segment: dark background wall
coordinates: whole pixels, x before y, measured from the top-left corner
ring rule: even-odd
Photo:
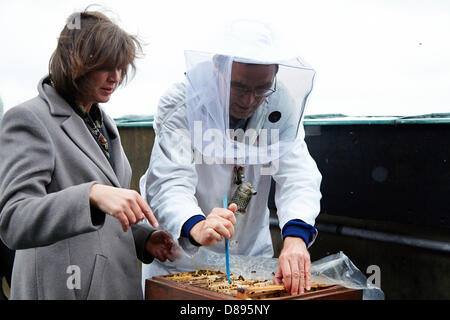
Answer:
[[[321,213],[316,222],[320,234],[310,249],[312,261],[340,251],[344,252],[364,274],[370,265],[379,266],[381,273],[381,287],[388,299],[450,299],[450,256],[448,248],[450,244],[450,205],[449,201],[450,187],[450,145],[446,140],[448,124],[369,125],[358,124],[354,125],[305,125],[307,145],[323,176],[322,185]],[[139,190],[139,179],[147,169],[155,134],[151,126],[119,127],[123,146],[133,169],[132,188]],[[272,199],[267,199],[273,222],[271,229],[276,257],[282,246],[280,232],[276,222],[276,206]]]
[[[448,134],[448,124],[428,123],[393,124],[379,125],[375,124],[306,126],[307,133],[306,142],[323,176],[321,213],[317,221],[320,234],[317,241],[311,249],[312,261],[333,252],[343,251],[364,273],[369,265],[379,265],[381,272],[381,287],[384,291],[387,299],[450,299],[450,219],[449,193],[450,189],[450,145],[445,138]],[[345,229],[356,230],[358,235],[350,235]],[[378,240],[371,240],[370,233],[376,233]]]

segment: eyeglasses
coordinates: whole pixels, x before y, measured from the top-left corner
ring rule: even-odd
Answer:
[[[236,83],[232,83],[230,84],[231,92],[235,95],[239,97],[242,97],[250,92],[252,92],[255,98],[259,99],[262,98],[266,98],[273,94],[276,90],[276,77],[275,79],[272,88],[266,89],[268,88],[260,89],[251,89],[245,86]]]

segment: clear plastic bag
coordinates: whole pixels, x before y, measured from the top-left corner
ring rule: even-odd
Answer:
[[[340,253],[330,255],[316,261],[311,264],[311,269],[312,281],[329,284],[336,284],[348,288],[359,289],[363,289],[363,300],[384,300],[384,294],[382,290],[372,284],[367,282],[367,278],[365,276],[352,262],[343,252],[338,252]]]
[[[367,282],[367,278],[364,275],[342,251],[325,257],[311,263],[311,281],[327,284],[339,285],[344,287],[363,290],[363,300],[384,300],[384,294],[382,290]],[[252,257],[237,255],[230,255],[230,273],[240,275],[247,279],[260,279],[271,280],[275,274],[278,264],[278,259],[259,257]],[[208,270],[220,271],[226,273],[225,264],[225,254],[219,254],[206,249],[202,247],[196,253],[191,256],[185,253],[178,259],[174,263],[179,270],[190,271],[205,269]]]

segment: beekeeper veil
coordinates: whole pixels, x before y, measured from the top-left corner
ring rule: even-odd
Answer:
[[[186,76],[186,101],[190,135],[195,153],[207,162],[245,165],[254,164],[265,164],[280,157],[291,148],[294,142],[299,136],[301,121],[306,103],[313,86],[314,70],[295,53],[269,25],[260,22],[240,20],[228,24],[216,38],[215,51],[185,51],[187,69]]]

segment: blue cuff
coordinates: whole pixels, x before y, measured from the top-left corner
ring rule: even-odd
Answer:
[[[199,244],[191,237],[190,232],[193,226],[197,223],[201,221],[207,219],[202,215],[195,215],[186,221],[182,227],[181,236],[189,238],[190,242],[194,245],[199,246],[201,245]]]
[[[283,226],[282,233],[283,240],[288,236],[299,237],[303,239],[307,247],[312,240],[314,236],[315,232],[315,228],[309,224],[306,223],[298,219],[294,219],[289,221]]]

